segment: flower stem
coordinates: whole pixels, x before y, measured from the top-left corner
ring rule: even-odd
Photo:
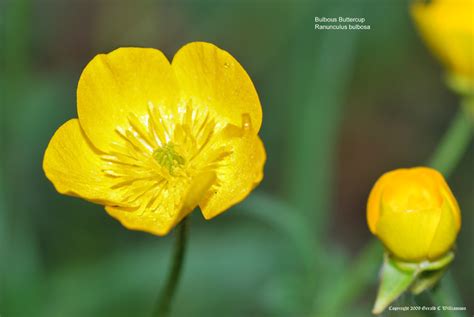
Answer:
[[[474,97],[465,97],[462,102],[461,106],[451,124],[450,127],[443,137],[433,156],[429,161],[429,165],[440,171],[447,177],[449,176],[460,160],[467,148],[473,136],[473,123],[470,116],[471,107],[474,101]],[[461,298],[454,281],[452,275],[448,273],[444,277],[439,286],[434,290],[433,295],[434,299],[441,305],[457,305],[461,304]],[[466,316],[465,312],[456,311],[457,316]],[[453,312],[447,311],[442,316],[453,316]]]
[[[451,274],[448,271],[432,294],[433,298],[437,305],[456,306],[464,306],[461,301],[461,297]],[[464,312],[460,311],[443,311],[441,316],[452,317],[463,317],[468,315]]]
[[[182,270],[184,260],[184,256],[186,251],[188,225],[187,222],[187,218],[184,218],[180,224],[177,228],[175,245],[174,246],[174,252],[173,256],[171,269],[168,275],[166,284],[160,297],[157,302],[156,308],[153,317],[164,317],[169,316],[170,311],[172,302],[179,282]]]
[[[468,114],[467,103],[470,101],[466,98],[463,102],[463,106],[459,109],[449,128],[442,138],[431,159],[429,160],[428,165],[440,171],[447,177],[449,176],[460,160],[465,152],[472,136],[472,124]]]

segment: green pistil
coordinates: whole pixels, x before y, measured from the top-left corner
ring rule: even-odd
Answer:
[[[174,144],[168,143],[163,146],[159,148],[154,151],[153,155],[157,162],[162,166],[168,169],[169,173],[172,174],[175,168],[181,166],[185,163],[185,159],[180,155],[176,152]]]

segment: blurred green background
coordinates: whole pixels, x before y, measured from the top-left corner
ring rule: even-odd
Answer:
[[[79,199],[58,195],[41,170],[43,154],[54,131],[65,121],[76,116],[75,90],[82,69],[93,56],[123,46],[159,47],[169,58],[185,43],[198,40],[211,42],[228,51],[237,58],[251,76],[259,93],[264,113],[262,134],[268,154],[264,181],[247,200],[212,221],[205,221],[197,210],[192,216],[189,247],[182,279],[173,307],[173,316],[288,316],[295,317],[368,316],[375,296],[378,270],[382,257],[382,248],[364,247],[372,239],[365,222],[365,203],[372,185],[383,172],[394,168],[420,165],[430,157],[458,107],[459,99],[444,86],[442,68],[431,56],[417,35],[408,13],[408,2],[395,0],[310,1],[256,0],[199,1],[105,0],[0,0],[1,58],[0,81],[1,96],[0,261],[0,316],[149,316],[169,268],[173,235],[162,238],[141,232],[127,231],[100,207]],[[474,309],[472,234],[474,198],[472,187],[474,149],[471,143],[467,152],[448,180],[463,210],[463,228],[458,239],[456,259],[450,271],[462,306]],[[371,31],[314,31],[314,16],[339,16],[364,17],[371,26]],[[455,305],[451,302],[439,303],[431,291],[418,297],[404,296],[394,305]],[[402,316],[435,316],[421,312]],[[398,316],[397,312],[386,312],[383,316]]]

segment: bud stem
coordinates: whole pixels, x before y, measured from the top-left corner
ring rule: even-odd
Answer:
[[[468,106],[470,100],[469,97],[464,97],[463,104],[459,109],[449,128],[442,138],[432,157],[429,161],[428,165],[440,171],[446,177],[451,173],[458,163],[467,149],[472,136],[473,129]]]

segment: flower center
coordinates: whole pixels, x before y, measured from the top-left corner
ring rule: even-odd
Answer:
[[[184,165],[185,159],[176,151],[174,143],[169,142],[154,150],[153,155],[154,159],[163,167],[167,169],[172,176],[173,172],[176,167],[180,167]]]
[[[117,139],[112,144],[112,150],[101,157],[107,164],[103,172],[115,179],[115,183],[111,188],[124,193],[124,199],[129,205],[154,210],[162,203],[162,197],[167,197],[166,201],[170,203],[179,203],[180,196],[178,192],[193,182],[198,175],[209,172],[215,172],[217,168],[223,164],[222,160],[230,153],[228,148],[224,145],[216,145],[215,141],[218,137],[219,132],[225,127],[225,123],[220,122],[206,109],[201,109],[192,106],[191,101],[172,110],[149,103],[148,113],[140,117],[130,112],[128,119],[128,125],[116,127]]]

